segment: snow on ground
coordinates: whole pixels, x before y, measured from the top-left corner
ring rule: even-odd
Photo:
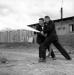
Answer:
[[[71,55],[72,59],[71,61],[65,60],[65,59],[62,55],[58,54],[56,54],[57,60],[52,60],[51,58],[47,58],[47,62],[45,63],[38,63],[38,51],[33,49],[28,50],[22,49],[0,49],[0,56],[3,57],[7,58],[8,59],[8,63],[6,64],[1,64],[0,62],[0,75],[74,75],[74,55],[73,54]]]

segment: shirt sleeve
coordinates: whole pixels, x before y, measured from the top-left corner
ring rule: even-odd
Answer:
[[[47,23],[49,24],[45,27],[44,28],[44,33],[47,33],[50,32],[48,33],[52,32],[55,27],[55,25],[52,21],[51,23]]]

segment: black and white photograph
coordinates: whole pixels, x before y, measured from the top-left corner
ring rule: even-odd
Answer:
[[[74,0],[0,0],[0,75],[74,75],[74,9],[73,4],[74,6]]]

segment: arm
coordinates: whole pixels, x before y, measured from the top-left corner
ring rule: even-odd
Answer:
[[[52,22],[48,23],[48,25],[44,27],[44,33],[48,33],[49,31],[49,33],[53,31],[55,27],[55,24],[51,21]]]
[[[42,29],[40,25],[37,25],[36,28],[36,30],[41,31],[38,33],[34,33],[37,34],[43,34],[43,33]]]

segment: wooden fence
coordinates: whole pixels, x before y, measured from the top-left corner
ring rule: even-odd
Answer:
[[[11,31],[0,31],[0,43],[9,43],[22,42],[28,42],[29,38],[34,36],[34,32],[23,30],[18,30],[14,31],[15,30]]]

